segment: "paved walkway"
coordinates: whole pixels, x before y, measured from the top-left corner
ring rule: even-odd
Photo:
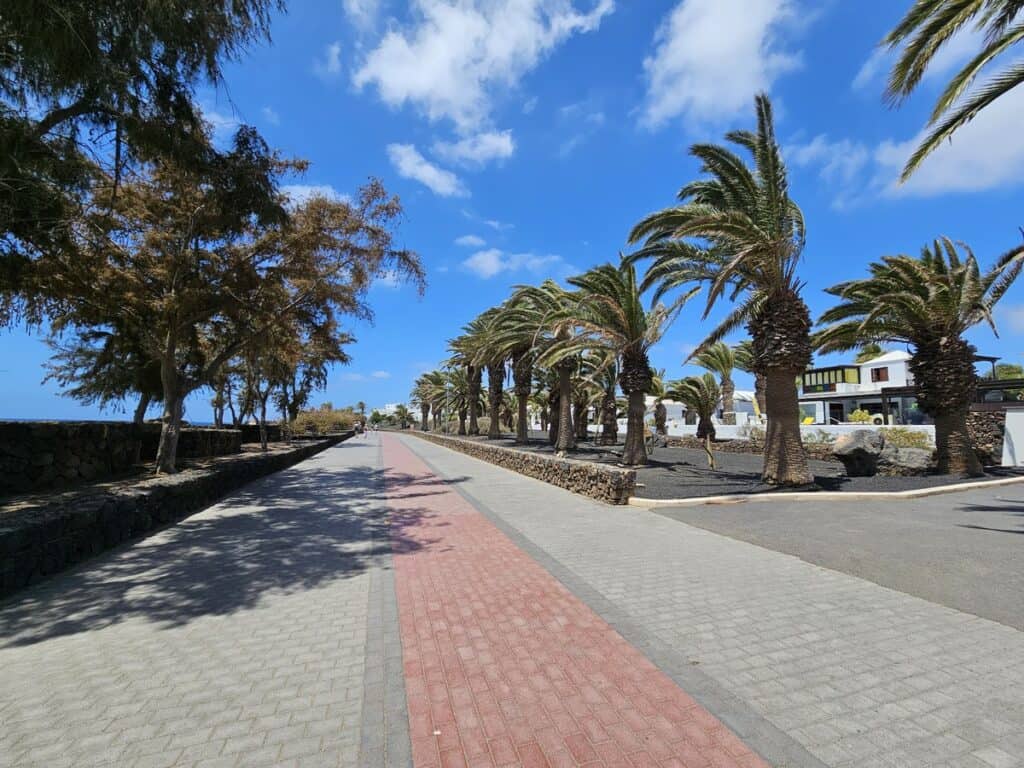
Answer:
[[[958,766],[985,768],[1020,765],[1024,754],[1024,634],[1012,628],[639,509],[607,507],[411,437],[373,435],[344,444],[233,495],[210,509],[131,546],[106,554],[0,605],[0,766],[217,765],[444,766],[627,765]]]

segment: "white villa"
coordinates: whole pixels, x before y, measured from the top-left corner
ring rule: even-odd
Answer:
[[[809,369],[802,376],[799,389],[799,400],[805,423],[835,424],[847,422],[851,413],[859,408],[873,415],[875,423],[922,423],[925,417],[916,408],[914,396],[883,396],[883,389],[911,387],[914,382],[908,366],[911,355],[904,351],[891,351],[863,363]],[[887,409],[889,418],[885,419],[884,414]]]

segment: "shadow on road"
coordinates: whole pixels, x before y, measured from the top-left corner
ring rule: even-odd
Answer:
[[[959,510],[963,512],[980,512],[985,513],[998,512],[1022,518],[1020,525],[1017,529],[1000,528],[971,524],[958,524],[957,527],[969,529],[1012,534],[1024,535],[1024,504],[1016,503],[1006,503],[1002,504],[974,504],[961,506]]]
[[[225,615],[255,607],[265,595],[295,593],[365,572],[393,550],[408,552],[435,543],[429,540],[405,538],[403,528],[417,510],[403,509],[401,519],[388,521],[383,487],[385,472],[367,467],[332,467],[322,463],[286,470],[256,482],[218,503],[214,515],[196,515],[126,546],[100,556],[45,583],[29,589],[0,604],[0,647],[33,644],[49,638],[97,630],[137,618],[172,628],[204,616]],[[415,484],[416,492],[396,495],[405,499],[445,492],[431,487],[461,482],[462,478],[430,480],[388,473],[388,483]]]

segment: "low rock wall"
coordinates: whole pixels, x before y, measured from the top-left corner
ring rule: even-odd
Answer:
[[[616,468],[595,463],[555,457],[436,434],[414,431],[407,433],[429,441],[516,472],[610,504],[626,504],[635,491],[636,475],[635,471]]]
[[[108,478],[130,470],[136,459],[136,448],[139,448],[139,461],[149,461],[155,458],[161,429],[158,423],[135,425],[130,422],[84,422],[0,421],[0,495],[50,489]],[[242,434],[239,430],[187,427],[182,429],[179,439],[177,456],[182,459],[211,457],[239,453],[242,443]]]
[[[763,445],[747,440],[722,440],[712,442],[712,450],[730,453],[738,453],[759,454],[763,453]],[[804,442],[805,453],[809,458],[823,460],[834,460],[832,453],[832,445],[824,443],[810,443]],[[667,442],[669,446],[703,450],[704,446],[703,441],[693,436],[685,436],[681,437],[669,436]]]
[[[337,437],[269,453],[250,453],[213,460],[210,467],[183,471],[177,474],[151,477],[135,482],[128,481],[70,491],[37,503],[29,502],[0,511],[0,596],[10,593],[122,542],[195,513],[248,482],[291,466],[345,439]]]
[[[968,428],[972,436],[977,454],[984,465],[989,466],[995,466],[1000,465],[1002,461],[1006,416],[1006,410],[997,411],[973,411],[968,414]]]

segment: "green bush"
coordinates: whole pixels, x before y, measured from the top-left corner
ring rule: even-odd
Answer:
[[[837,436],[825,430],[819,429],[812,433],[808,434],[804,436],[804,442],[814,444],[829,445],[835,442]]]
[[[320,408],[312,410],[300,412],[292,425],[292,433],[300,436],[306,434],[320,435],[346,431],[352,428],[358,417],[353,411]]]
[[[899,448],[918,448],[927,450],[933,448],[930,437],[927,433],[917,431],[899,427],[893,427],[885,429],[884,434],[886,444]]]

